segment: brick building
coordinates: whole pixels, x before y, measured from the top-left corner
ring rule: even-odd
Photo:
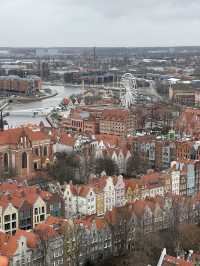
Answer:
[[[62,121],[63,127],[71,131],[78,132],[83,132],[93,134],[97,134],[99,131],[99,124],[96,118],[95,114],[94,114],[89,111],[86,111],[78,108],[76,109],[72,109],[68,118]]]
[[[10,172],[8,171],[13,171],[17,174],[23,176],[30,175],[36,170],[44,168],[51,158],[52,154],[52,145],[50,136],[46,133],[45,133],[38,129],[34,130],[27,127],[25,128],[20,128],[10,129],[0,132],[0,174],[4,174]]]
[[[177,119],[175,127],[178,133],[179,132],[181,134],[185,134],[190,135],[199,134],[200,132],[200,110],[196,108],[186,108],[181,114],[179,118]]]
[[[29,76],[25,78],[21,78],[18,76],[1,76],[0,79],[0,93],[9,94],[14,95],[12,94],[16,94],[35,95],[41,88],[42,82],[40,78],[36,76]]]
[[[108,134],[120,136],[126,136],[129,134],[133,133],[134,130],[136,126],[136,120],[135,115],[131,110],[121,109],[107,109],[102,112],[102,114],[99,123],[100,134]]]
[[[190,85],[190,86],[187,84],[176,84],[169,88],[169,97],[172,102],[178,104],[189,106],[194,106],[194,105],[199,103],[199,92],[194,88]]]

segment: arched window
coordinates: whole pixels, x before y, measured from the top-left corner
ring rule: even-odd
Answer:
[[[23,152],[22,155],[22,168],[25,169],[27,168],[27,156],[26,152]]]
[[[6,152],[4,155],[4,170],[7,171],[8,171],[9,165],[8,159],[8,155]]]
[[[44,156],[47,156],[47,146],[44,146],[44,148],[43,152]]]

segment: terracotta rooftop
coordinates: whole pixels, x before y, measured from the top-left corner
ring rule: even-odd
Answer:
[[[20,139],[20,137],[25,136],[27,136],[28,137],[30,141],[35,141],[50,140],[50,139],[49,135],[39,130],[34,131],[27,127],[22,127],[20,128],[15,128],[6,130],[2,132],[0,132],[0,145],[15,145],[19,143]]]
[[[36,248],[38,244],[38,238],[34,233],[22,230],[18,230],[14,236],[9,236],[9,237],[6,242],[3,243],[5,244],[0,247],[1,254],[2,254],[5,256],[9,257],[14,255],[17,249],[18,245],[18,241],[23,235],[27,240],[27,246],[30,248]]]
[[[5,256],[0,256],[0,265],[3,266],[8,266],[9,265],[9,261],[7,257]]]
[[[163,264],[161,265],[166,266],[177,266],[175,265],[180,266],[194,266],[194,263],[189,261],[187,261],[183,259],[181,259],[167,255],[164,258]]]
[[[35,229],[34,232],[38,234],[40,238],[44,240],[49,240],[47,239],[53,238],[57,236],[58,236],[58,234],[50,225],[43,223],[39,224],[38,224]]]
[[[128,118],[130,112],[128,110],[124,109],[107,109],[102,112],[102,119],[109,120],[119,121],[123,121]]]

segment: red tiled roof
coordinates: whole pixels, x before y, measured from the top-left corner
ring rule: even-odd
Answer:
[[[79,196],[84,197],[86,197],[91,189],[91,186],[87,185],[83,185],[79,187],[79,194],[78,192]]]
[[[34,231],[39,235],[41,239],[46,240],[50,239],[48,238],[53,238],[57,236],[58,234],[52,227],[47,224],[43,223],[39,224],[38,224],[35,229]]]
[[[17,249],[19,237],[24,236],[27,240],[27,246],[30,248],[36,248],[38,244],[38,238],[34,233],[25,231],[23,230],[18,230],[14,236],[9,236],[9,237],[6,242],[5,241],[3,245],[1,245],[0,250],[2,254],[8,257],[13,256],[15,253]]]
[[[0,265],[3,266],[8,266],[9,264],[9,262],[8,257],[4,256],[0,256]]]
[[[102,177],[98,179],[94,179],[90,181],[90,185],[94,188],[95,192],[101,192],[104,188],[106,185],[106,181],[107,177]]]
[[[9,203],[12,203],[14,207],[19,208],[21,207],[24,202],[26,202],[31,205],[33,205],[40,196],[44,201],[49,201],[53,196],[53,194],[49,192],[40,190],[40,189],[34,186],[30,187],[22,186],[18,186],[15,184],[8,184],[4,183],[0,185],[0,190],[2,194],[0,200],[0,205],[4,208],[6,208]]]
[[[23,230],[17,230],[16,235],[15,233],[15,237],[19,239],[22,235],[23,236],[27,238],[27,244],[29,248],[36,248],[38,245],[38,240],[39,240],[37,235],[32,232],[30,232]]]
[[[125,188],[128,189],[129,187],[133,190],[137,188],[141,182],[141,180],[137,179],[126,179],[124,180],[125,184]]]
[[[105,142],[104,143],[104,144],[108,144],[112,145],[117,146],[122,142],[122,138],[118,136],[114,135],[102,134],[98,134],[100,135],[95,135],[96,140],[101,141]]]
[[[9,129],[2,132],[0,132],[0,145],[15,145],[19,143],[20,137],[25,136],[27,136],[28,137],[30,141],[40,141],[50,139],[50,137],[44,132],[39,130],[35,131],[27,127],[23,127],[19,128]]]
[[[71,146],[73,147],[75,143],[75,138],[68,134],[64,133],[62,133],[60,137],[59,142],[64,145]]]
[[[187,261],[183,259],[181,259],[167,255],[164,257],[164,261],[163,265],[170,266],[170,265],[173,266],[194,266],[194,263],[189,261]]]
[[[60,224],[68,221],[64,219],[59,217],[50,216],[46,219],[45,224],[49,225]]]
[[[107,227],[108,225],[105,219],[103,218],[96,218],[95,221],[97,229],[97,230],[101,230]]]
[[[126,120],[129,115],[129,111],[125,109],[105,109],[107,110],[103,110],[102,115],[102,119],[106,120],[123,121],[124,121],[125,118]]]

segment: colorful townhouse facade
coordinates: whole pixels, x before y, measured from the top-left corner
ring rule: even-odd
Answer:
[[[18,229],[26,230],[30,230],[35,228],[38,224],[42,223],[46,220],[49,215],[55,215],[59,216],[62,215],[63,206],[62,199],[59,195],[53,194],[49,192],[43,191],[36,187],[28,187],[20,185],[6,183],[0,184],[0,191],[1,195],[0,202],[0,227],[3,232],[11,234],[11,235],[15,234]]]

